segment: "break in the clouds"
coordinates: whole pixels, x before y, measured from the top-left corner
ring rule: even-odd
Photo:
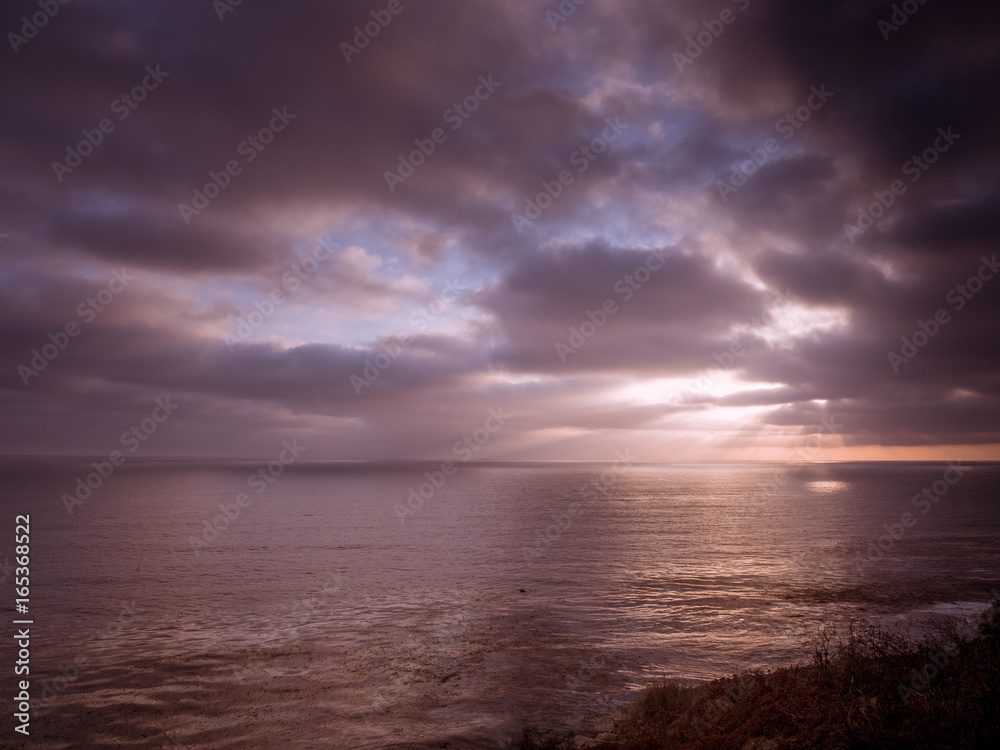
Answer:
[[[1000,445],[1000,363],[994,322],[1000,309],[998,253],[998,7],[987,3],[570,0],[232,3],[18,0],[0,10],[7,117],[0,119],[0,396],[4,452],[105,454],[165,396],[180,407],[142,449],[149,455],[259,456],[297,435],[317,459],[440,457],[496,409],[510,416],[477,458],[605,459],[626,446],[642,460],[790,458],[806,443],[814,458],[997,458]]]

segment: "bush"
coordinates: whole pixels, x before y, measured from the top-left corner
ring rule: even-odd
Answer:
[[[572,734],[559,735],[548,733],[542,733],[532,727],[526,727],[522,731],[520,736],[509,741],[505,746],[506,750],[572,750]]]
[[[917,641],[875,626],[854,623],[842,639],[821,632],[811,662],[767,672],[748,672],[694,687],[660,683],[648,689],[619,724],[619,741],[606,747],[627,750],[777,750],[797,748],[816,750],[850,750],[865,748],[927,750],[1000,747],[1000,597],[983,614],[974,632],[963,632],[956,625],[940,627],[936,633]],[[572,747],[570,737],[543,736],[529,728],[510,750],[561,750]]]

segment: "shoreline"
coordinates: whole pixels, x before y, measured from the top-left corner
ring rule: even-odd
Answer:
[[[810,662],[800,662],[768,670],[748,670],[693,686],[667,682],[650,686],[624,711],[600,719],[589,729],[558,734],[530,727],[505,745],[506,750],[785,750],[804,747],[828,750],[869,747],[886,748],[992,748],[1000,744],[1000,595],[971,626],[957,622],[941,623],[934,633],[915,641],[872,623],[851,627],[845,636],[819,633]]]

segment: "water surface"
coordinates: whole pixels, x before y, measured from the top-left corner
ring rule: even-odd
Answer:
[[[278,748],[493,747],[527,723],[558,729],[580,727],[623,706],[654,679],[707,680],[739,670],[802,660],[821,626],[841,627],[857,616],[919,630],[934,615],[974,614],[1000,584],[1000,465],[975,464],[924,514],[912,497],[944,476],[948,466],[934,463],[621,465],[583,464],[463,465],[416,510],[403,512],[408,497],[439,464],[292,464],[258,496],[247,480],[262,464],[152,461],[125,464],[70,515],[59,498],[90,470],[87,461],[5,459],[0,465],[3,510],[12,536],[14,514],[30,512],[32,519],[33,694],[49,693],[32,727],[35,747],[121,747]],[[906,512],[914,518],[895,538],[888,535]],[[254,501],[246,508],[234,504],[242,491]]]

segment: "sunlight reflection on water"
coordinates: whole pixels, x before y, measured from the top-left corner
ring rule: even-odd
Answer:
[[[824,481],[814,481],[806,484],[806,488],[810,491],[816,493],[830,493],[843,491],[847,491],[850,487],[849,483],[841,481],[836,481],[826,480]]]

